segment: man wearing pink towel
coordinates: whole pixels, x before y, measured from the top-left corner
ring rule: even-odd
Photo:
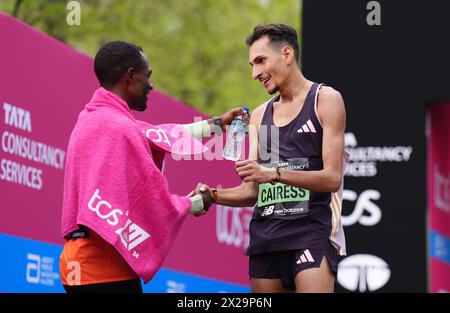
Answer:
[[[66,241],[60,260],[60,266],[62,282],[67,292],[142,292],[140,277],[147,283],[157,273],[187,214],[201,215],[208,209],[213,200],[210,194],[194,192],[188,197],[169,193],[167,182],[161,171],[163,153],[158,147],[152,148],[143,131],[143,127],[153,127],[148,124],[138,121],[131,115],[131,110],[145,111],[149,92],[153,89],[150,79],[152,72],[146,57],[140,48],[132,44],[117,41],[108,43],[99,50],[94,61],[95,73],[101,85],[79,116],[68,145],[64,183],[62,222],[62,233]],[[242,114],[240,109],[233,109],[213,121],[199,121],[200,131],[192,135],[197,136],[211,133],[218,126],[223,128],[237,115]],[[192,133],[192,124],[186,129]]]

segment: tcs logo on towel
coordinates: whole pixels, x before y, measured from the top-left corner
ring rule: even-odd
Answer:
[[[95,189],[94,193],[88,203],[88,207],[91,211],[95,212],[97,216],[106,221],[109,225],[114,226],[118,225],[119,220],[119,216],[125,215],[127,216],[129,212],[125,213],[119,209],[113,209],[111,204],[107,201],[102,199],[99,194],[99,189]],[[148,233],[136,224],[131,221],[128,217],[123,226],[114,232],[119,235],[122,243],[128,251],[136,247],[148,238],[150,237],[150,234]],[[133,251],[133,255],[136,259],[140,255],[135,251]]]

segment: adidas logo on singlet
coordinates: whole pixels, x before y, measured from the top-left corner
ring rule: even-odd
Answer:
[[[300,256],[296,263],[298,264],[307,263],[311,263],[315,262],[315,261],[310,252],[309,249],[306,249]]]
[[[307,133],[312,132],[310,133],[315,133],[317,132],[313,124],[310,119],[309,119],[303,126],[296,131],[299,133]]]

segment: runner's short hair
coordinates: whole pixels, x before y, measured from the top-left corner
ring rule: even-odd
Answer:
[[[143,58],[141,53],[143,52],[142,48],[130,43],[119,41],[113,41],[107,43],[99,49],[95,57],[94,64],[94,71],[101,85],[106,84],[114,84],[118,82],[122,76],[126,73],[129,68],[133,68],[138,71],[142,69],[145,65],[144,64]]]
[[[248,36],[246,40],[246,44],[250,47],[254,42],[265,36],[269,38],[270,43],[277,45],[286,44],[290,45],[294,50],[295,58],[298,62],[299,50],[299,45],[296,31],[293,27],[283,24],[262,24],[255,26],[252,33]]]

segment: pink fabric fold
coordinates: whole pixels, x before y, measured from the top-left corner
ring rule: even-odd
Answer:
[[[146,122],[137,120],[137,122],[141,130],[147,139],[149,143],[153,157],[154,162],[158,168],[162,170],[162,164],[166,153],[170,153],[172,155],[180,155],[178,156],[198,154],[204,152],[209,149],[205,146],[188,132],[182,125],[176,124],[165,124],[153,125]]]
[[[148,142],[142,131],[142,123],[135,120],[126,102],[112,92],[99,88],[79,116],[75,127],[72,133],[67,151],[64,188],[62,223],[62,235],[65,237],[81,225],[85,225],[93,230],[109,243],[114,246],[136,273],[147,282],[156,274],[176,237],[189,210],[191,202],[187,197],[171,194],[168,189],[168,184],[160,169],[161,164],[155,165]],[[165,157],[159,153],[159,158]]]

